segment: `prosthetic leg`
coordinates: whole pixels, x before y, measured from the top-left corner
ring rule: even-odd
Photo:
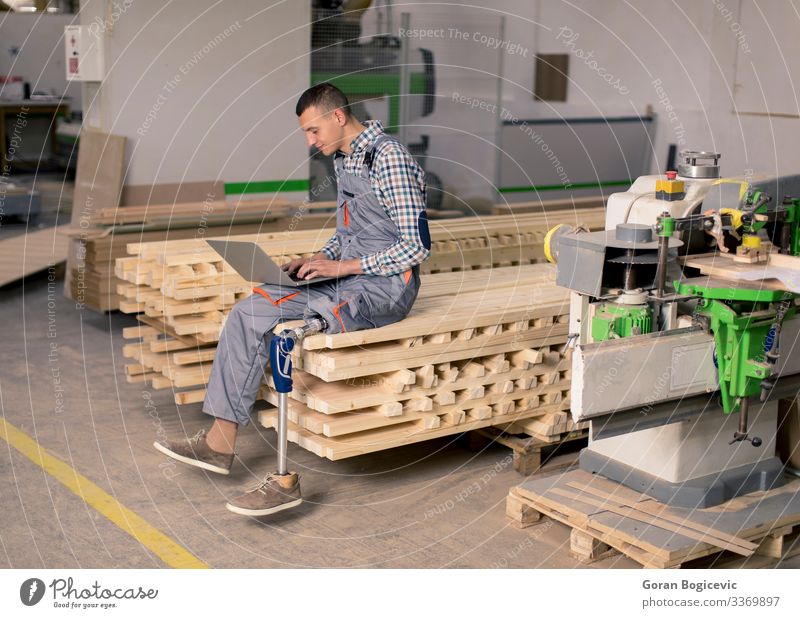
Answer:
[[[260,516],[269,515],[298,506],[302,503],[298,473],[288,471],[287,460],[288,432],[288,395],[292,389],[292,368],[291,353],[298,342],[308,335],[325,331],[328,323],[322,318],[314,318],[306,322],[303,326],[293,329],[288,329],[273,337],[270,342],[269,355],[274,386],[279,396],[278,443],[278,460],[277,471],[270,474],[262,481],[243,495],[233,499],[226,505],[227,509],[235,513],[248,516]]]
[[[292,329],[288,329],[273,337],[270,343],[270,362],[275,391],[278,393],[279,401],[278,432],[278,466],[276,475],[283,476],[288,474],[287,464],[288,428],[288,395],[292,389],[292,366],[291,353],[297,343],[301,342],[308,335],[324,332],[327,328],[327,322],[321,318],[308,320],[303,326]]]

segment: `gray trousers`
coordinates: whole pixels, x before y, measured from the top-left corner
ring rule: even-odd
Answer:
[[[266,285],[259,287],[260,291],[237,303],[228,314],[217,348],[202,410],[212,416],[247,426],[262,381],[267,371],[269,356],[269,345],[275,327],[282,322],[318,316],[324,317],[328,324],[327,333],[333,334],[383,326],[403,319],[411,309],[419,288],[419,276],[415,273],[409,277],[399,275],[388,277],[360,275],[288,290]]]
[[[299,294],[276,303],[259,294],[255,294],[235,304],[227,317],[217,348],[203,406],[203,412],[215,417],[245,425],[249,423],[251,412],[268,365],[269,343],[273,335],[273,329],[281,322],[304,318],[307,312],[308,293],[301,289]],[[278,302],[279,297],[272,297]]]

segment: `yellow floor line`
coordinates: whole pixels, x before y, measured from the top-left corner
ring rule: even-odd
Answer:
[[[175,568],[210,568],[207,564],[197,558],[181,545],[170,538],[151,525],[141,517],[120,503],[116,499],[65,463],[51,454],[36,441],[0,416],[0,436],[21,453],[44,470],[92,507],[155,554],[169,566]]]

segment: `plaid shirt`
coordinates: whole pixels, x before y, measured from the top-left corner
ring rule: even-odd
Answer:
[[[396,225],[401,237],[396,243],[381,251],[360,257],[361,268],[365,274],[389,276],[401,273],[422,262],[429,256],[430,250],[425,248],[419,234],[418,217],[426,209],[426,187],[423,171],[404,147],[394,141],[384,141],[375,149],[370,174],[371,185],[386,213]],[[360,174],[364,164],[364,155],[379,135],[384,132],[380,121],[369,121],[364,124],[366,128],[351,143],[352,153],[344,155],[343,168],[347,173]],[[320,251],[331,259],[340,259],[341,248],[335,234]]]

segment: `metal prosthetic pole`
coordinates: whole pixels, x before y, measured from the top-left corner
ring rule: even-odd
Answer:
[[[292,366],[291,353],[297,343],[301,342],[306,336],[325,331],[328,325],[323,318],[315,318],[307,321],[303,326],[292,329],[286,329],[271,339],[269,355],[274,386],[279,398],[278,435],[278,467],[277,474],[282,476],[288,474],[287,459],[288,433],[288,395],[292,390]]]

